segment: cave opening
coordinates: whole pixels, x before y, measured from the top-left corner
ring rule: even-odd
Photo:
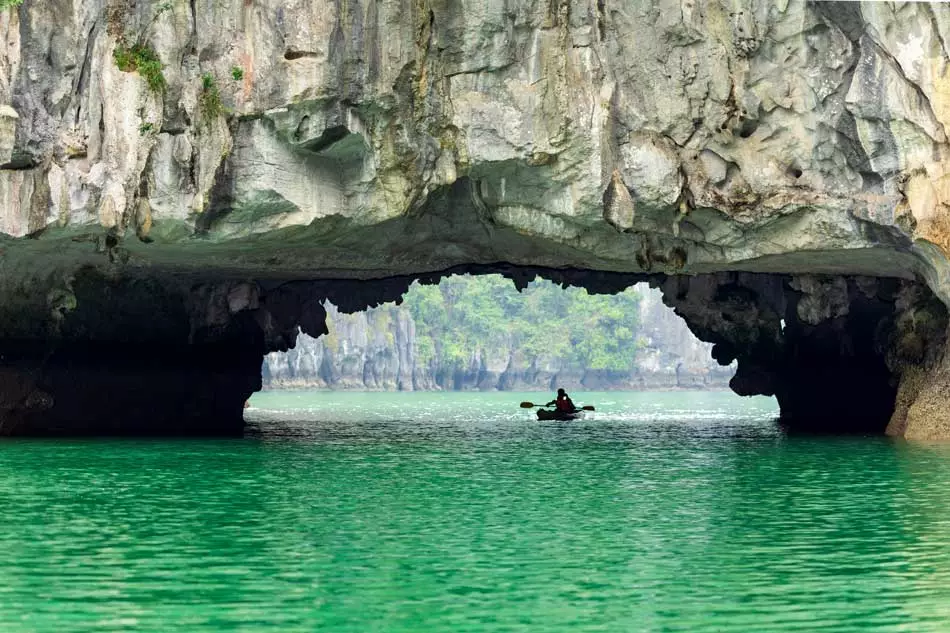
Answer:
[[[366,279],[310,280],[203,278],[187,275],[107,275],[94,267],[79,271],[61,294],[48,293],[39,310],[32,304],[15,305],[21,337],[0,340],[0,434],[15,435],[240,435],[244,428],[243,405],[255,391],[289,376],[262,361],[268,353],[292,350],[305,334],[342,353],[340,358],[313,360],[310,372],[322,383],[350,380],[355,387],[407,389],[549,389],[560,385],[587,390],[609,387],[650,388],[661,376],[664,388],[726,384],[739,396],[775,396],[783,422],[790,430],[827,433],[902,434],[926,375],[942,362],[948,319],[944,304],[920,281],[879,277],[732,272],[680,275],[544,268],[497,263],[465,266],[429,273]],[[640,339],[644,296],[676,314],[671,330],[698,338],[704,359],[664,365],[662,351]],[[339,322],[373,307],[376,320],[391,322],[378,331],[394,345],[368,363],[340,340]],[[434,310],[441,327],[420,332],[428,340],[410,363],[410,339],[420,333],[411,311]],[[461,280],[481,279],[487,285],[474,303]],[[522,319],[523,350],[512,350],[513,320]],[[446,310],[467,301],[473,305],[461,322]],[[559,345],[570,358],[544,359],[544,351]],[[575,299],[583,296],[592,302],[580,319]],[[648,360],[662,370],[647,377]],[[530,314],[517,307],[536,302]],[[436,357],[459,362],[438,365]]]
[[[683,320],[662,302],[662,291],[642,282],[610,295],[589,294],[584,288],[560,286],[539,276],[520,291],[498,274],[466,275],[444,277],[437,285],[414,282],[400,300],[350,314],[342,313],[336,305],[326,301],[328,333],[318,339],[301,333],[293,349],[267,354],[261,367],[265,390],[297,389],[391,391],[553,391],[562,386],[571,391],[713,389],[727,389],[736,365],[721,366],[710,354],[712,345],[695,339]]]

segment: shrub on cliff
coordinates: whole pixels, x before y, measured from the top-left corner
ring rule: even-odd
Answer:
[[[166,86],[166,82],[163,72],[163,66],[156,52],[146,44],[137,43],[129,45],[122,41],[117,44],[114,53],[114,59],[118,68],[124,72],[137,72],[144,78],[150,89],[156,92],[163,92]]]
[[[205,73],[202,77],[202,90],[199,96],[199,107],[202,117],[206,122],[210,122],[226,112],[225,110],[215,78],[211,73]]]
[[[125,17],[125,10],[118,5],[112,5],[108,11],[107,18],[109,33],[119,39],[114,52],[114,57],[117,67],[124,72],[138,72],[145,80],[152,91],[160,93],[165,90],[167,83],[163,73],[163,66],[157,53],[146,41],[152,28],[161,16],[173,10],[172,1],[165,1],[157,6],[151,18],[134,38],[128,33],[124,33],[123,24]]]

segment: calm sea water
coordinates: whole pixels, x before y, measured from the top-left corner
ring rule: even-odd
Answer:
[[[575,394],[576,402],[597,404],[598,414],[580,423],[539,423],[516,403],[540,394],[266,394],[253,398],[256,429],[247,439],[228,441],[6,441],[0,447],[0,631],[291,631],[489,631],[912,631],[950,631],[950,445],[915,445],[879,438],[786,438],[770,420],[775,413],[771,400],[743,400],[727,394]]]

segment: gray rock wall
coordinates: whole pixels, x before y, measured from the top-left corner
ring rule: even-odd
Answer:
[[[950,116],[944,43],[950,30],[950,6],[933,3],[758,1],[511,0],[500,4],[473,0],[254,0],[29,0],[0,19],[0,234],[56,240],[66,268],[102,261],[72,239],[111,230],[121,241],[121,264],[305,278],[343,271],[354,277],[433,271],[456,265],[497,261],[610,270],[688,273],[730,270],[924,276],[940,297],[950,299],[945,252],[950,248],[947,126]],[[161,63],[159,87],[149,73],[115,57],[136,44]]]

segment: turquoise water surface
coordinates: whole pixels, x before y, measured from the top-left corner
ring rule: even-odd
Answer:
[[[652,631],[950,631],[950,446],[913,444],[881,438],[786,437],[775,425],[773,401],[713,393],[572,394],[579,404],[596,404],[598,412],[580,423],[537,422],[517,402],[550,398],[545,394],[373,394],[259,393],[247,415],[255,421],[246,439],[216,441],[5,441],[0,447],[0,631],[349,631]]]

